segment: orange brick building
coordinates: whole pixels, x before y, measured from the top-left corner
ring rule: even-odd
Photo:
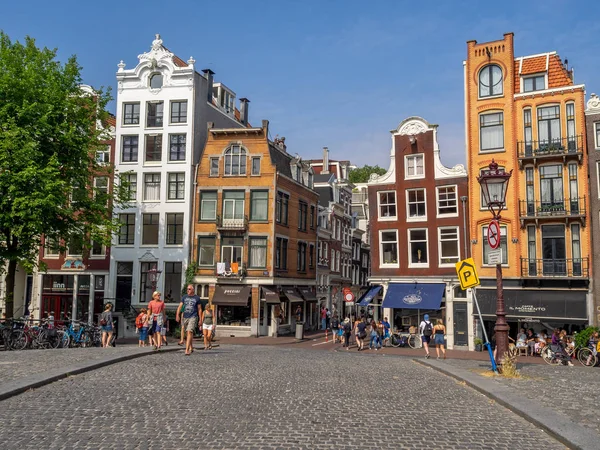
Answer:
[[[314,292],[316,263],[315,257],[318,195],[313,188],[314,170],[300,158],[287,153],[284,139],[276,139],[274,143],[268,140],[268,121],[263,121],[262,127],[239,129],[209,129],[208,138],[197,171],[194,208],[194,238],[192,259],[198,264],[194,280],[199,295],[210,300],[217,308],[217,323],[224,334],[241,336],[284,334],[293,331],[297,317],[310,322],[315,315],[317,299]]]
[[[506,33],[502,40],[484,43],[467,42],[467,58],[464,63],[467,157],[469,178],[472,255],[477,264],[482,284],[477,293],[486,324],[490,328],[495,315],[496,290],[495,265],[488,262],[487,226],[492,216],[485,205],[477,178],[493,159],[508,171],[513,170],[506,199],[506,208],[501,215],[501,247],[507,318],[513,335],[523,326],[539,329],[563,326],[573,331],[588,321],[590,300],[589,283],[591,277],[589,211],[584,105],[584,85],[573,83],[573,73],[554,51],[515,58],[512,33]]]

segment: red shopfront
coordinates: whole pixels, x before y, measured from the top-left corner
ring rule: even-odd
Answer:
[[[71,317],[73,314],[73,304],[75,285],[77,285],[76,296],[76,320],[87,321],[89,316],[90,300],[90,275],[82,275],[84,274],[72,275],[53,274],[43,276],[42,302],[41,307],[42,317],[46,317],[49,313],[53,313],[56,320],[63,320],[67,315]],[[104,275],[95,275],[94,282],[93,320],[95,320],[95,316],[101,312],[103,306],[104,290]]]

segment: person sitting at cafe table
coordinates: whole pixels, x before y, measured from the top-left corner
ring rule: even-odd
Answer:
[[[529,328],[526,333],[526,343],[528,347],[528,354],[530,355],[534,355],[535,351],[536,341],[535,333],[534,335],[533,329]]]

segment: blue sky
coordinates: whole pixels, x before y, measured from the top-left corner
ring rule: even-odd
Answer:
[[[375,164],[388,167],[391,141],[389,132],[406,117],[418,115],[439,126],[439,137],[443,162],[449,166],[465,162],[462,62],[466,54],[466,41],[472,39],[482,42],[500,39],[505,32],[515,32],[516,56],[555,50],[575,68],[575,83],[586,83],[587,94],[600,91],[600,2],[596,0],[528,0],[493,2],[448,0],[435,2],[327,0],[165,1],[122,1],[104,3],[66,0],[48,1],[29,0],[2,5],[0,28],[14,40],[22,40],[26,34],[36,38],[38,45],[59,49],[60,60],[75,53],[83,69],[84,82],[93,86],[111,86],[115,95],[115,74],[121,58],[131,69],[137,62],[137,55],[148,50],[155,33],[160,33],[167,47],[186,61],[191,55],[196,59],[198,69],[212,68],[217,79],[235,91],[238,98],[250,98],[250,122],[259,124],[262,119],[270,120],[272,136],[285,136],[289,151],[307,158],[320,156],[322,147],[328,146],[333,159],[349,159],[358,165]]]

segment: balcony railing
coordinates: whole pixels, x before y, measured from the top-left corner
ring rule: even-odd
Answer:
[[[524,200],[520,200],[520,215],[522,220],[526,218],[536,219],[547,218],[578,218],[585,217],[586,213],[586,197],[579,197],[579,198],[556,200],[536,200],[532,201]]]
[[[583,153],[583,136],[580,135],[546,140],[528,141],[523,141],[517,142],[518,156],[519,160],[527,159],[531,159],[574,156],[581,160]]]
[[[246,270],[245,265],[240,263],[218,262],[215,269],[215,272],[218,277],[246,277]]]
[[[239,218],[230,218],[221,216],[217,216],[217,229],[225,231],[246,231],[248,227],[248,217],[246,216]]]
[[[521,277],[574,277],[589,278],[589,262],[588,258],[560,259],[537,259],[521,258]]]
[[[352,203],[366,203],[368,200],[368,194],[366,193],[352,193]]]

